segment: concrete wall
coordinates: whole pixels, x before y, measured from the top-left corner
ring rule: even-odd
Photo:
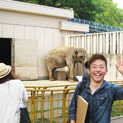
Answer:
[[[122,81],[123,79],[122,75],[116,70],[115,64],[118,64],[118,56],[119,56],[123,57],[123,55],[119,55],[116,54],[112,55],[105,55],[107,59],[108,71],[105,77],[105,80],[110,81]]]

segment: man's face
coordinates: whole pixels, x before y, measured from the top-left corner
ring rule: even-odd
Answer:
[[[98,83],[103,81],[104,79],[105,74],[106,76],[107,70],[106,65],[104,61],[100,59],[96,60],[91,63],[89,70],[88,68],[88,71],[91,76],[91,81]]]

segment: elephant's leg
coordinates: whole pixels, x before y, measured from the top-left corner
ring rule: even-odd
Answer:
[[[49,73],[49,80],[52,81],[54,80],[53,76],[53,72],[54,68],[51,61],[47,61],[47,65]]]
[[[74,66],[75,65],[71,64],[69,65],[68,66],[69,70],[69,74],[68,79],[70,81],[75,81],[73,80],[74,74]]]

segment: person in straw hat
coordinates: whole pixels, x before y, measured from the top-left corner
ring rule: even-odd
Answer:
[[[28,98],[26,90],[24,87],[24,85],[21,80],[15,79],[13,75],[11,66],[7,65],[3,63],[0,63],[0,123],[19,123],[20,121],[20,107],[22,107],[24,105],[23,102],[28,100]]]

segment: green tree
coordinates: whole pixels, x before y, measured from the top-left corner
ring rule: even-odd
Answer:
[[[123,15],[122,15],[120,10],[116,7],[116,4],[112,4],[114,3],[110,0],[104,0],[102,1],[103,3],[101,5],[103,12],[102,10],[99,14],[97,11],[95,18],[95,21],[101,23],[109,25],[118,26],[120,27],[121,25],[119,24],[123,22],[122,21]]]

